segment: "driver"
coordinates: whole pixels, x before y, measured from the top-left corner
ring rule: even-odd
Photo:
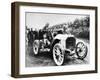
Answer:
[[[43,36],[43,41],[45,45],[50,45],[50,41],[47,39],[47,35],[45,33]]]

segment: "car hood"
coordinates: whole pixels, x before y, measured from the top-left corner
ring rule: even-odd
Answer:
[[[74,37],[74,35],[68,34],[60,34],[56,35],[54,39],[67,39],[69,37]]]

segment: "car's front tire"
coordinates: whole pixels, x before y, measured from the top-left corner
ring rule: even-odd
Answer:
[[[76,50],[74,51],[76,51],[76,55],[77,55],[79,59],[84,59],[87,55],[88,50],[86,45],[82,42],[78,42],[76,46]]]
[[[63,64],[65,59],[63,51],[59,43],[56,43],[53,47],[53,58],[56,65],[59,66]]]
[[[33,53],[35,56],[39,54],[39,40],[34,40],[33,45]]]

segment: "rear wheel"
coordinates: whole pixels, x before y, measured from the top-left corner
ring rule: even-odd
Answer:
[[[39,53],[39,40],[34,40],[33,45],[33,53],[34,55],[38,55]]]
[[[59,66],[63,64],[64,62],[64,58],[65,60],[63,51],[59,43],[56,43],[53,48],[53,57],[55,64]]]
[[[87,55],[87,46],[82,42],[78,42],[76,46],[76,50],[75,50],[77,55],[79,59],[84,59]]]

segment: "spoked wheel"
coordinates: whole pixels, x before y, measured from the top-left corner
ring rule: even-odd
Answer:
[[[39,41],[37,40],[36,39],[33,43],[33,53],[34,55],[38,55],[39,53]]]
[[[54,45],[53,50],[53,57],[55,64],[59,66],[63,64],[64,62],[64,54],[62,50],[60,45],[58,44],[60,43],[58,43]]]
[[[78,42],[76,46],[76,53],[79,59],[84,59],[87,55],[87,46],[82,42]]]

